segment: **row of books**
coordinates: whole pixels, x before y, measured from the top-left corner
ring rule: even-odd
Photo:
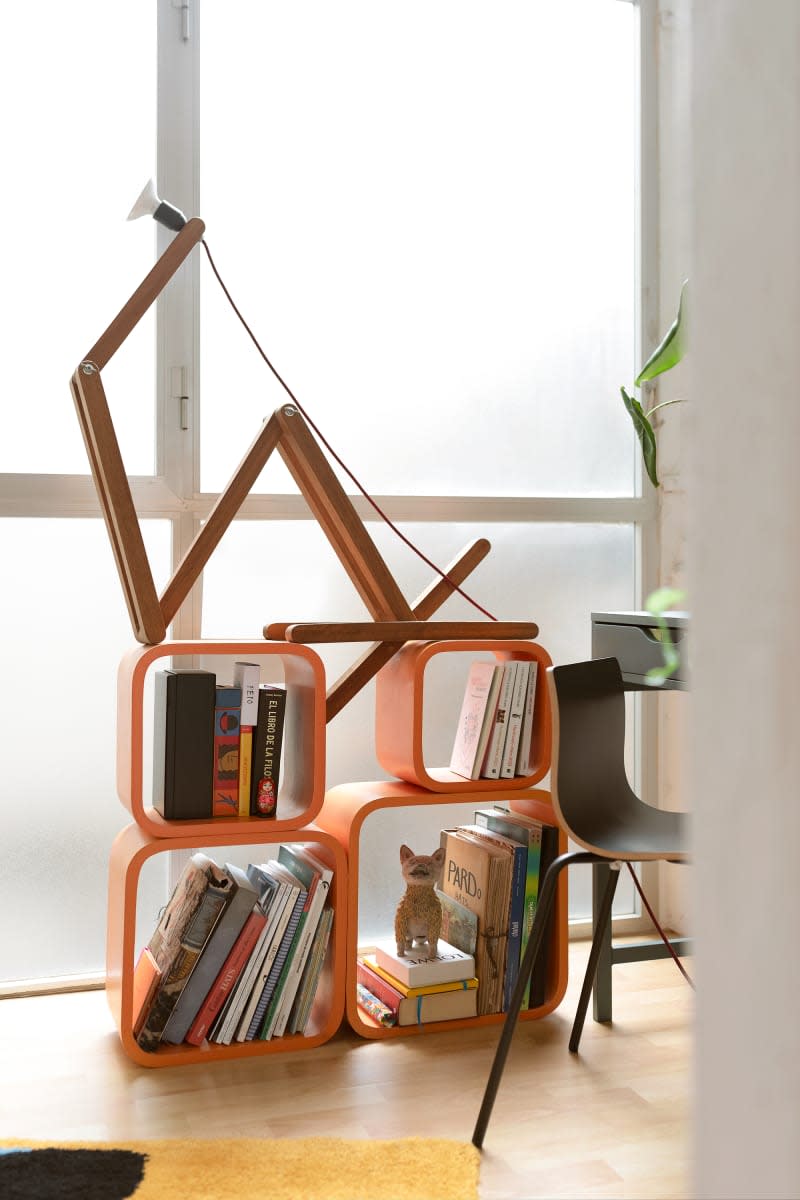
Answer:
[[[162,670],[155,672],[154,705],[153,804],[156,810],[168,820],[205,819],[222,816],[272,817],[276,815],[287,691],[278,685],[261,683],[258,663],[236,662],[231,683],[218,683],[215,673],[207,670]]]
[[[493,779],[530,775],[533,770],[532,733],[538,663],[534,660],[510,660],[504,663],[472,662],[463,698],[451,755],[450,770],[468,779],[488,778]]]
[[[558,852],[558,829],[500,805],[475,810],[473,823],[442,830],[440,843],[446,853],[437,895],[442,908],[442,935],[436,957],[413,953],[398,957],[390,943],[380,942],[371,955],[360,955],[357,968],[358,1003],[362,1011],[381,1025],[411,1024],[506,1011],[535,920],[540,882]],[[522,1008],[536,1008],[545,1003],[549,956],[556,918],[552,913],[539,956],[523,996]]]
[[[134,1036],[142,1050],[155,1053],[161,1043],[200,1045],[205,1041],[226,1044],[304,1033],[309,1020],[332,929],[333,909],[327,901],[334,872],[300,842],[280,845],[277,858],[242,869],[227,862],[222,868],[201,851],[194,854],[186,865],[150,939],[137,960],[133,980]]]

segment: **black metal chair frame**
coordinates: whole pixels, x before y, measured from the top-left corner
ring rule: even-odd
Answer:
[[[561,826],[575,842],[591,848],[564,853],[554,860],[542,880],[535,920],[515,984],[471,1142],[481,1149],[517,1022],[525,989],[543,944],[561,872],[573,864],[603,864],[612,866],[596,917],[595,930],[569,1042],[569,1051],[577,1053],[606,932],[608,927],[621,864],[656,860],[686,862],[684,815],[662,812],[644,804],[629,788],[624,770],[624,696],[619,665],[614,658],[548,669],[548,681],[553,707],[553,803]],[[558,689],[560,675],[569,680],[575,693],[585,680],[588,695],[580,697],[580,708],[568,732],[569,751],[576,752],[576,738],[581,720],[586,722],[588,748],[564,788],[560,787],[560,751],[561,719]],[[584,794],[570,811],[567,792],[578,794],[597,764],[603,773],[588,826],[590,834],[581,836],[580,817],[590,815]],[[603,811],[612,816],[616,790],[633,823],[640,816],[643,826],[626,846],[626,827],[614,828],[613,820],[603,829]]]

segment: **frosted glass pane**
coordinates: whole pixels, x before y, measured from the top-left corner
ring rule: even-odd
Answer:
[[[5,231],[0,316],[5,363],[10,364],[4,413],[5,435],[0,444],[0,471],[87,473],[89,468],[69,388],[70,376],[153,264],[154,226],[151,220],[127,224],[126,216],[155,163],[156,10],[154,4],[114,4],[93,0],[70,5],[59,0],[43,0],[37,4],[4,4],[0,45],[0,107],[7,118],[0,125],[0,154],[5,167],[5,185],[0,191],[0,223]],[[102,373],[128,472],[152,475],[154,459],[154,324],[150,313]]]
[[[0,724],[3,745],[2,810],[3,871],[0,880],[0,943],[4,949],[0,971],[4,980],[99,972],[104,968],[108,861],[113,836],[131,820],[115,795],[116,669],[121,656],[134,642],[103,523],[98,520],[0,520],[0,556],[23,586],[9,584],[0,591],[0,626],[3,630]],[[170,539],[168,522],[145,522],[142,527],[148,555],[160,579],[168,574]],[[24,920],[19,919],[23,898]]]
[[[623,610],[634,606],[634,529],[627,525],[501,524],[481,528],[466,524],[404,524],[401,530],[442,568],[474,537],[489,535],[493,549],[464,587],[498,619],[533,619],[540,625],[540,640],[557,664],[591,656],[590,614],[594,610]],[[233,523],[205,571],[203,637],[259,638],[265,623],[281,621],[364,619],[365,609],[317,525],[309,522],[241,522]],[[423,809],[407,817],[407,835],[398,832],[396,819],[389,816],[385,843],[381,822],[369,818],[362,835],[362,863],[360,936],[369,941],[377,934],[370,913],[384,924],[399,896],[393,868],[398,840],[431,840],[440,819]],[[388,777],[374,755],[374,682],[362,691],[328,726],[327,785]],[[448,763],[462,687],[460,655],[434,657],[429,704],[426,691],[425,757],[432,766]],[[413,600],[429,583],[431,571],[383,525],[370,525],[370,532],[407,598]],[[361,654],[363,645],[315,646],[324,662],[329,685]],[[573,872],[570,887],[572,917],[583,917],[591,910],[589,870]],[[444,619],[480,619],[465,599],[456,595],[438,613]],[[620,882],[620,905],[631,906]]]
[[[344,460],[373,494],[632,494],[635,444],[618,389],[634,375],[634,10],[618,0],[443,0],[397,4],[358,0],[288,4],[250,0],[236,6],[236,21],[224,5],[204,6],[201,36],[201,212],[217,265],[266,352]],[[202,280],[202,488],[218,491],[242,456],[238,430],[254,435],[262,419],[286,398],[256,353],[204,265]],[[258,484],[264,491],[291,489],[282,465]]]

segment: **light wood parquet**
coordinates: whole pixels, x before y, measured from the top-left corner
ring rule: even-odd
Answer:
[[[426,1136],[470,1139],[500,1026],[404,1039],[364,1041],[345,1028],[319,1049],[209,1065],[149,1070],[138,1068],[123,1056],[102,991],[0,1001],[0,1042],[4,1084],[0,1101],[0,1137],[107,1140],[157,1137],[306,1136],[327,1134],[352,1138]],[[486,1139],[481,1168],[481,1200],[606,1197],[622,1200],[682,1200],[689,1195],[689,1103],[693,994],[670,959],[614,967],[614,1023],[610,1028],[587,1020],[579,1057],[568,1054],[567,1041],[587,948],[580,943],[570,949],[570,985],[564,1002],[551,1017],[519,1025]]]

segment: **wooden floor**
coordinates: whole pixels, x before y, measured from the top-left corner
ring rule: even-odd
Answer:
[[[469,1140],[500,1027],[380,1041],[364,1041],[345,1029],[319,1049],[227,1063],[149,1070],[136,1067],[123,1056],[102,991],[0,1001],[0,1058],[3,1078],[0,1136],[62,1140],[102,1140],[181,1136],[304,1136],[383,1137],[433,1136]],[[587,1020],[579,1057],[568,1054],[567,1041],[586,950],[580,945],[571,949],[571,985],[561,1009],[547,1018],[518,1026],[485,1142],[481,1168],[481,1200],[600,1197],[679,1200],[690,1195],[688,1120],[693,994],[671,960],[614,967],[614,1024],[606,1027]]]

